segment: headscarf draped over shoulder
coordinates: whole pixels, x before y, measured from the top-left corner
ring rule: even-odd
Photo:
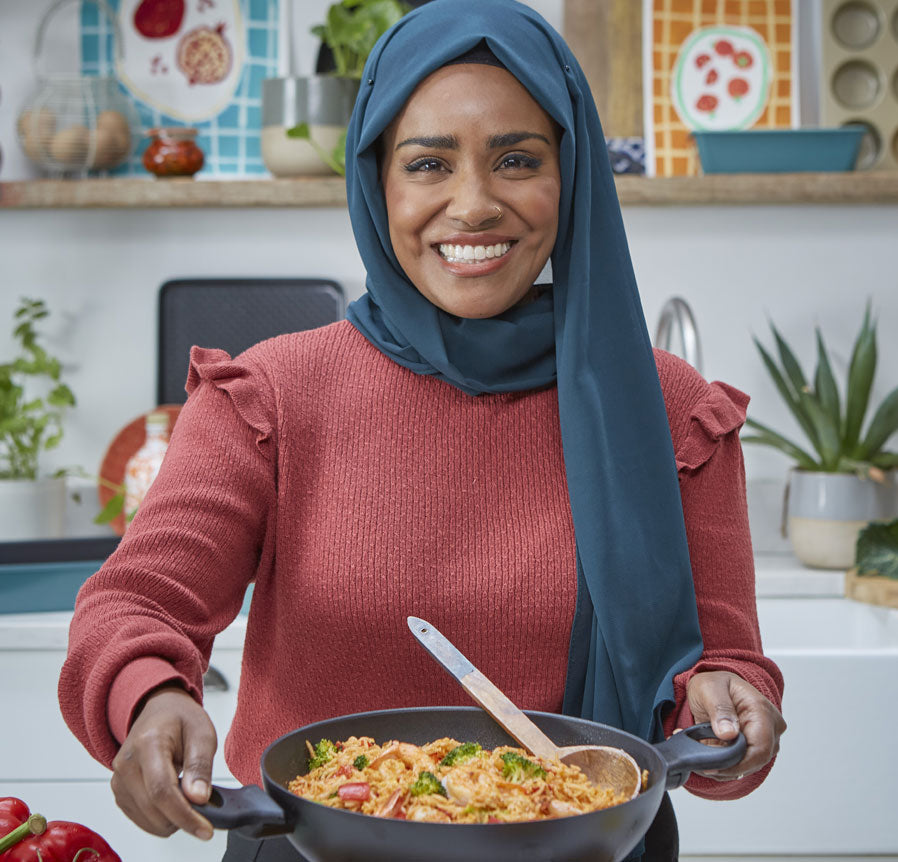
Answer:
[[[673,676],[697,662],[702,646],[670,432],[598,115],[585,76],[564,40],[533,10],[513,0],[434,0],[406,15],[380,39],[368,59],[347,137],[347,192],[353,229],[367,273],[367,293],[349,307],[348,318],[368,340],[390,358],[417,373],[434,375],[472,395],[530,389],[557,383],[563,449],[577,546],[578,598],[569,656],[564,711],[610,724],[649,739],[659,738],[662,710],[673,701]],[[558,235],[552,258],[553,286],[536,300],[489,319],[461,319],[440,310],[419,293],[400,267],[391,245],[383,191],[378,174],[377,141],[422,79],[483,42],[563,130],[560,142],[561,190]]]

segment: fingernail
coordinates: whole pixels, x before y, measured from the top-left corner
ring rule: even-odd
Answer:
[[[734,731],[736,730],[736,726],[731,720],[727,719],[723,719],[718,722],[718,727],[720,731],[724,733]]]
[[[210,840],[213,836],[212,830],[207,827],[201,827],[196,830],[195,835],[198,839],[205,841]]]
[[[192,781],[191,790],[195,795],[204,799],[208,799],[210,792],[210,788],[206,781],[199,779]]]

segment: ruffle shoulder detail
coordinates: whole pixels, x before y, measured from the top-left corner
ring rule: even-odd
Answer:
[[[704,397],[694,405],[687,424],[685,436],[676,450],[676,465],[678,473],[695,471],[710,459],[722,438],[731,432],[740,428],[745,422],[749,396],[726,383],[717,381],[706,384]]]
[[[265,403],[263,388],[265,384],[262,372],[254,368],[242,356],[234,359],[223,349],[195,347],[191,348],[186,390],[190,396],[204,381],[227,393],[241,418],[256,431],[256,445],[269,458],[274,429],[270,411]]]

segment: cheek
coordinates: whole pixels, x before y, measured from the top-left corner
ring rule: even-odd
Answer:
[[[400,248],[409,249],[421,247],[422,242],[421,233],[429,219],[429,207],[433,202],[416,190],[399,191],[389,185],[385,188],[385,199],[390,237],[395,251],[399,252]]]
[[[542,239],[554,241],[558,225],[558,211],[560,199],[560,191],[559,184],[553,181],[530,189],[525,199],[520,202],[520,212],[524,215],[531,229],[546,234]]]

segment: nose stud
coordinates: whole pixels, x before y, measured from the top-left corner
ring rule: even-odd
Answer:
[[[490,220],[497,221],[501,220],[504,214],[502,210],[498,205],[494,205],[493,209],[497,212]]]

